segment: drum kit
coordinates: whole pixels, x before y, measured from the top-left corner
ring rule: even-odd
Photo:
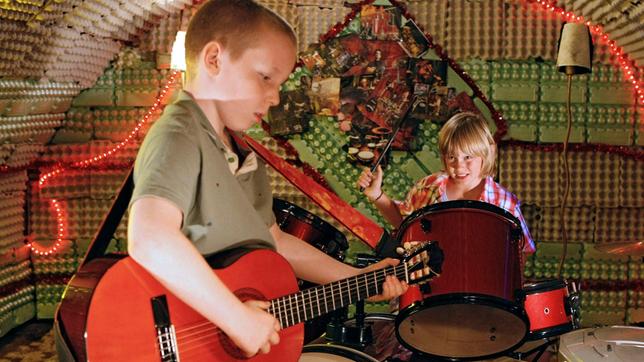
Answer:
[[[520,223],[513,215],[493,205],[478,201],[460,200],[434,204],[418,210],[404,220],[395,236],[397,243],[433,241],[438,243],[444,254],[441,274],[421,290],[415,287],[400,297],[398,314],[363,314],[362,305],[357,305],[355,319],[346,319],[346,311],[328,321],[325,336],[320,325],[306,337],[300,361],[306,362],[329,361],[390,361],[481,360],[508,357],[522,359],[538,351],[535,362],[547,348],[559,340],[580,339],[576,332],[591,333],[595,339],[614,340],[621,331],[601,329],[593,333],[578,329],[579,295],[575,284],[560,280],[550,280],[522,285],[522,252]],[[308,212],[285,201],[276,199],[275,209],[279,225],[287,232],[295,231],[306,241],[341,260],[348,245],[345,238],[330,225]],[[644,352],[644,329],[634,327],[637,331],[628,330],[632,334],[639,334],[639,341],[632,339],[638,348],[620,350],[622,354]],[[338,323],[358,330],[353,339],[337,329]],[[562,348],[566,360],[588,360],[584,358],[569,358],[574,352],[573,342],[570,348]],[[317,235],[319,238],[307,239],[307,235]],[[537,344],[536,348],[525,348]]]

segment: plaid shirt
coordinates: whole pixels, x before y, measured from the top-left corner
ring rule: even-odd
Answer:
[[[408,216],[416,210],[426,206],[440,202],[448,201],[447,196],[446,188],[449,177],[446,173],[439,172],[425,177],[419,181],[410,189],[404,202],[394,201],[403,217]],[[524,252],[529,253],[533,253],[535,249],[534,243],[524,218],[520,210],[520,203],[517,197],[502,186],[494,181],[492,177],[488,176],[485,180],[484,188],[478,200],[492,204],[501,208],[509,212],[517,218],[520,222],[524,238]]]

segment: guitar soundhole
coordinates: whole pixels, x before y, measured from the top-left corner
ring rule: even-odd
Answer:
[[[218,334],[219,338],[219,342],[226,353],[230,356],[236,359],[244,360],[249,359],[243,352],[241,349],[236,346],[228,336],[224,333]],[[251,288],[242,288],[233,292],[241,301],[245,301],[250,299],[259,300],[266,300],[262,293],[255,289]]]

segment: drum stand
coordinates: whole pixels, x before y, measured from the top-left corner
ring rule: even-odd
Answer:
[[[547,348],[554,344],[558,341],[558,337],[556,338],[548,339],[540,345],[527,351],[523,352],[514,352],[510,353],[510,357],[515,359],[522,360],[536,352],[537,353],[533,359],[530,360],[534,361],[538,361],[545,352]]]
[[[327,325],[326,332],[326,340],[335,343],[349,346],[361,349],[365,348],[373,343],[373,335],[371,325],[365,325],[365,321],[364,300],[356,301],[355,320],[354,324],[347,324],[346,321],[339,317],[334,317],[331,322]],[[361,268],[365,267],[382,259],[372,255],[360,253],[356,257],[355,267]]]
[[[365,325],[364,301],[359,301],[356,303],[355,322],[353,325],[347,323],[339,318],[335,318],[327,325],[326,334],[326,340],[339,344],[353,347],[361,349],[373,343],[373,337],[371,325]]]

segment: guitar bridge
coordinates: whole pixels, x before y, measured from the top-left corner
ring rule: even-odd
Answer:
[[[161,295],[150,299],[151,303],[157,338],[160,355],[160,360],[163,362],[180,362],[177,345],[176,335],[174,327],[171,323],[167,301],[165,295]]]

